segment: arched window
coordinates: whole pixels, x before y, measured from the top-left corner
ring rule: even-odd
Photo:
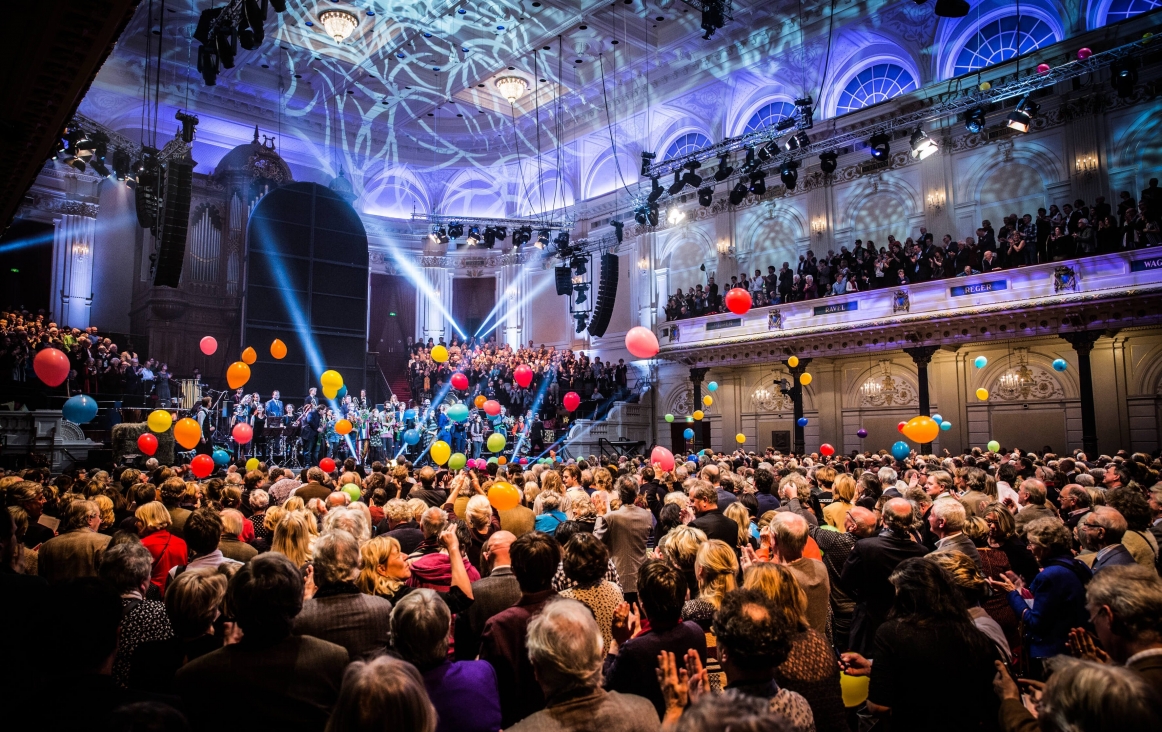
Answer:
[[[917,83],[911,74],[901,66],[891,63],[881,63],[869,67],[852,78],[840,94],[835,113],[840,115],[884,101],[916,89]]]
[[[1118,22],[1155,9],[1162,5],[1162,0],[1112,0],[1109,5],[1105,20],[1107,24]]]
[[[795,111],[794,105],[788,102],[772,102],[759,109],[749,120],[743,132],[746,134],[775,125],[782,120],[792,116]]]
[[[688,133],[679,137],[669,146],[663,158],[667,160],[682,156],[695,151],[710,147],[713,143],[708,137],[700,133]]]
[[[1054,43],[1058,40],[1053,29],[1042,19],[1027,15],[1020,17],[1018,30],[1018,17],[1013,15],[1000,18],[985,24],[965,44],[957,56],[954,72],[957,76],[975,71]]]

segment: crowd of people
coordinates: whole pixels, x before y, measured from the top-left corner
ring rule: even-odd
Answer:
[[[0,389],[25,384],[40,384],[33,369],[33,360],[37,352],[45,348],[55,348],[67,354],[71,367],[64,387],[68,394],[108,394],[128,397],[139,406],[171,407],[172,399],[180,395],[180,386],[167,364],[148,358],[142,358],[131,349],[122,350],[107,336],[102,336],[94,325],[83,330],[53,323],[43,312],[0,312]],[[198,370],[194,368],[194,378],[200,378]]]
[[[753,308],[990,272],[997,270],[1153,246],[1162,243],[1162,189],[1153,178],[1136,202],[1129,191],[1122,191],[1115,209],[1100,195],[1091,206],[1083,200],[1038,209],[1037,214],[1007,215],[998,231],[988,219],[971,235],[958,240],[947,234],[937,243],[933,234],[921,226],[917,237],[900,241],[888,234],[886,247],[857,239],[850,251],[847,246],[818,257],[812,250],[800,256],[796,265],[784,261],[779,269],[772,265],[749,276],[746,272],[731,277],[729,282],[718,283],[712,274],[705,284],[672,294],[664,307],[667,321],[725,312],[724,294],[737,287],[751,293]]]
[[[533,409],[542,420],[564,415],[563,400],[566,393],[575,392],[585,402],[596,404],[629,396],[628,367],[624,360],[603,362],[599,356],[592,359],[586,354],[532,343],[514,350],[510,344],[497,344],[495,336],[479,341],[473,337],[462,342],[454,333],[450,343],[429,338],[426,343],[409,344],[411,353],[407,368],[411,396],[418,402],[433,399],[448,388],[453,374],[460,373],[466,377],[469,385],[467,391],[455,390],[455,395],[472,403],[477,395],[496,400],[510,412],[524,415]],[[515,378],[515,372],[522,364],[532,370],[533,378],[528,387],[520,387]],[[432,359],[431,351],[439,345],[448,351],[447,361],[439,362]]]
[[[365,471],[353,458],[333,471],[230,466],[199,482],[183,466],[51,473],[32,468],[0,476],[7,518],[0,523],[2,686],[14,705],[51,730],[84,722],[93,729],[207,730],[249,719],[291,730],[629,730],[845,732],[881,724],[893,730],[1148,730],[1162,720],[1162,593],[1157,544],[1162,535],[1162,461],[1145,453],[1098,456],[983,452],[897,461],[883,452],[847,456],[783,455],[769,449],[761,453],[699,454],[665,472],[635,459],[556,461],[453,471],[378,461]],[[493,507],[493,490],[515,492],[518,503]]]

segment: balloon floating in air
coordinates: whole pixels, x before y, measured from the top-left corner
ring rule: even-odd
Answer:
[[[1043,63],[1037,66],[1036,69],[1037,73],[1042,75],[1048,73],[1052,68],[1047,64]]]
[[[988,361],[987,357],[983,356],[977,356],[974,360],[974,366],[979,369],[983,368],[987,365]]]
[[[489,489],[487,497],[492,507],[499,511],[506,511],[516,507],[520,503],[521,497],[519,490],[514,486],[509,483],[502,481],[497,481]]]
[[[328,457],[325,457],[320,460],[319,465],[320,469],[327,473],[330,473],[334,471],[336,467],[336,464],[332,458]]]
[[[820,454],[826,457],[832,456],[835,452],[835,448],[831,444],[827,443],[823,443],[820,447]]]
[[[744,315],[751,309],[752,303],[752,298],[749,292],[741,288],[734,288],[726,293],[724,300],[727,309],[731,312],[738,315]]]
[[[72,397],[66,401],[62,407],[62,414],[65,419],[76,424],[85,424],[92,420],[96,415],[98,411],[98,404],[91,396],[80,394]]]
[[[664,418],[667,423],[671,423],[674,422],[674,415],[669,413],[667,413],[664,417]]]
[[[812,375],[809,373],[804,373],[799,376],[799,381],[801,385],[806,386],[811,384],[813,379]]]
[[[235,441],[240,444],[248,444],[253,438],[253,428],[248,424],[244,423],[240,423],[235,425],[232,431],[232,435]]]
[[[683,433],[684,439],[689,440],[694,439],[694,431],[690,428],[686,428]]]
[[[154,434],[147,432],[139,436],[137,440],[138,449],[144,454],[148,456],[154,455],[159,446],[157,438]]]
[[[628,351],[637,358],[642,359],[653,358],[658,352],[660,348],[656,335],[649,329],[642,326],[636,326],[628,331],[625,338],[625,344]]]
[[[244,362],[239,361],[233,363],[228,367],[227,374],[227,383],[231,389],[238,389],[245,385],[248,381],[251,375],[250,367]]]
[[[505,435],[498,432],[493,432],[487,439],[486,446],[489,451],[495,453],[503,451],[507,443]]]
[[[716,392],[719,387],[718,383],[716,381],[712,381],[707,384],[708,391],[712,392]]]
[[[474,400],[475,407],[480,408],[484,405],[486,401],[486,397],[482,395],[477,395]]]
[[[933,441],[938,435],[940,427],[931,417],[921,415],[913,418],[906,423],[902,431],[906,437],[920,444],[925,444]]]
[[[943,418],[939,413],[931,415],[931,419],[936,422],[939,423],[943,422]]]
[[[217,342],[215,338],[211,336],[204,336],[199,343],[199,348],[202,353],[207,356],[212,355],[216,352],[217,346]]]
[[[342,491],[347,494],[352,502],[358,501],[362,496],[361,490],[354,483],[348,483],[343,486]]]
[[[70,369],[70,364],[67,356],[63,351],[49,346],[36,353],[33,364],[35,373],[40,380],[48,386],[55,387],[64,382],[68,376]]]
[[[453,453],[449,459],[448,466],[450,470],[459,470],[465,467],[467,460],[466,456],[462,453],[456,452],[458,453]]]
[[[667,449],[657,445],[652,451],[650,457],[650,464],[659,468],[664,472],[673,471],[675,464],[675,459],[673,454]]]
[[[448,418],[455,423],[462,423],[467,420],[469,413],[468,407],[464,404],[456,404],[449,407],[446,413]]]
[[[695,410],[692,416],[694,420],[701,420],[706,416],[702,410]]]
[[[469,385],[468,379],[465,374],[457,372],[451,376],[451,384],[455,389],[463,391],[467,389]]]
[[[1059,358],[1052,361],[1052,366],[1055,371],[1062,372],[1066,371],[1068,367],[1068,363],[1063,358]]]
[[[902,433],[907,423],[906,421],[902,421],[898,423],[897,428],[898,432]]]
[[[995,440],[990,440],[986,446],[990,452],[999,452],[1001,447],[999,442]]]
[[[178,421],[174,426],[174,432],[175,440],[179,445],[187,450],[194,450],[201,440],[201,429],[197,421],[191,418],[187,417]]]
[[[252,365],[256,362],[257,354],[253,347],[248,347],[241,353],[241,361],[248,365]]]
[[[483,403],[483,408],[486,414],[491,417],[499,415],[501,411],[501,406],[497,400],[488,400]]]
[[[194,457],[190,464],[190,468],[192,472],[198,479],[202,479],[208,476],[213,472],[215,465],[213,458],[209,455],[201,454]]]
[[[798,367],[799,363],[799,357],[792,355],[787,360],[787,365],[792,368]]]
[[[807,426],[808,422],[808,418],[804,417],[797,418],[797,424],[799,427],[803,427]]]
[[[528,365],[520,364],[514,371],[513,377],[516,383],[522,388],[527,388],[531,385],[534,375],[532,370]]]
[[[449,353],[446,347],[442,345],[437,345],[432,349],[431,354],[432,360],[438,363],[443,363],[448,361],[449,357]]]
[[[280,360],[286,357],[288,351],[285,343],[279,339],[275,339],[270,346],[270,353],[273,358],[277,360]]]
[[[1078,50],[1077,55],[1078,59],[1083,61],[1089,58],[1093,53],[1091,49],[1087,47],[1084,47]]]
[[[868,433],[866,429],[860,428],[856,433],[858,438],[863,439],[867,437]]]
[[[347,435],[352,431],[353,425],[348,419],[338,419],[334,426],[334,431],[339,435]]]
[[[416,445],[420,440],[420,432],[413,428],[404,431],[402,438],[405,443],[409,445]]]
[[[341,374],[334,370],[325,370],[320,377],[320,383],[325,389],[329,388],[336,391],[343,385],[343,380]]]
[[[147,419],[147,423],[151,431],[158,433],[163,433],[169,430],[173,422],[171,414],[167,411],[159,409],[151,412]]]
[[[245,466],[248,471],[254,470],[258,469],[260,463],[258,459],[253,456],[246,461]]]
[[[439,440],[431,444],[430,455],[433,461],[438,465],[444,465],[450,459],[451,453],[451,449],[447,442]]]
[[[738,433],[735,437],[736,442],[740,445],[746,443],[746,436],[742,433]]]
[[[567,411],[571,412],[576,410],[579,406],[581,401],[580,396],[575,392],[572,391],[565,394],[563,398],[563,405]]]
[[[892,446],[891,453],[896,460],[902,461],[908,457],[911,453],[911,448],[905,441],[898,441]]]
[[[220,448],[216,448],[212,454],[212,459],[216,466],[223,467],[229,464],[230,460],[230,454],[226,451]]]
[[[944,421],[940,423],[940,431],[948,431],[952,429],[952,423],[948,421]]]
[[[981,401],[987,401],[989,398],[989,393],[987,389],[980,387],[975,392],[976,397]]]
[[[702,399],[703,405],[708,407],[713,405],[714,401],[712,396],[706,394]]]

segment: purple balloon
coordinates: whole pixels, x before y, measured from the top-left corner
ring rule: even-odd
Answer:
[[[857,436],[861,439],[866,438],[868,434],[867,430],[863,428],[860,428],[857,432]]]

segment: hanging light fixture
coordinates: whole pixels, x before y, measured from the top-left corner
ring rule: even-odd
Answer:
[[[918,126],[911,136],[910,140],[911,154],[913,158],[922,160],[937,152],[938,148],[937,144],[926,134],[922,128]]]
[[[342,43],[351,36],[358,24],[357,16],[343,10],[332,9],[319,14],[319,20],[328,34],[338,43]]]
[[[528,83],[524,78],[517,76],[506,76],[496,80],[495,85],[505,99],[514,105],[528,90]]]

